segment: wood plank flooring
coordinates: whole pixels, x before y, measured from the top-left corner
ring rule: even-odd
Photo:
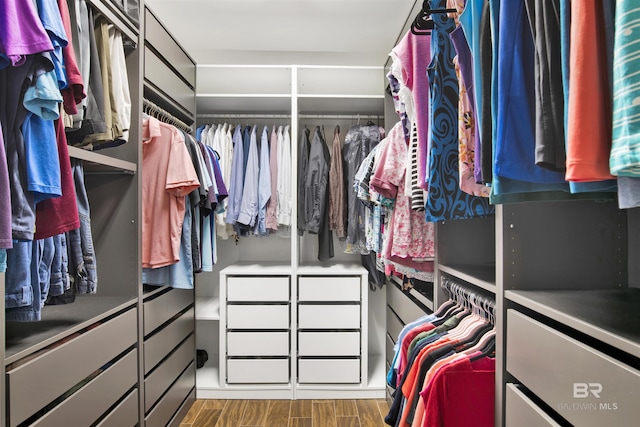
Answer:
[[[179,427],[385,427],[384,418],[388,412],[389,408],[387,401],[383,400],[368,399],[368,400],[218,400],[196,400],[181,423]]]

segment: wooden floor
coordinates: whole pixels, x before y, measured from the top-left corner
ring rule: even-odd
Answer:
[[[196,400],[179,427],[358,427],[385,427],[384,418],[389,408],[386,400],[369,400],[214,400]]]

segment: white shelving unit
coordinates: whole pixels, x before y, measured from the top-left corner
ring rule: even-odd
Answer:
[[[297,154],[299,130],[305,125],[327,124],[327,144],[332,141],[328,134],[337,123],[341,126],[343,138],[348,127],[362,117],[363,124],[369,118],[383,116],[384,86],[383,67],[292,65],[230,65],[198,65],[197,87],[198,124],[227,122],[235,124],[290,125],[293,191],[291,232],[265,238],[241,238],[239,243],[219,240],[218,261],[213,272],[198,275],[196,310],[198,337],[196,346],[209,352],[209,361],[197,373],[197,396],[201,398],[215,398],[235,396],[243,398],[382,398],[385,393],[384,339],[385,323],[384,314],[385,296],[383,291],[373,292],[369,290],[366,270],[360,264],[360,256],[344,253],[338,241],[334,240],[335,256],[329,263],[317,263],[317,235],[297,236],[296,199]],[[287,277],[290,285],[289,366],[288,384],[241,384],[228,382],[226,342],[227,321],[225,277],[248,277],[256,278]],[[359,382],[350,384],[298,384],[297,330],[298,312],[297,292],[299,280],[305,277],[321,277],[330,280],[342,278],[356,278],[362,286],[360,327]],[[219,347],[214,346],[211,329],[217,323]]]

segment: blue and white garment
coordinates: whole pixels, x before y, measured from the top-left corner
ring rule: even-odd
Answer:
[[[434,28],[431,35],[432,47],[431,45],[432,60],[428,67],[432,114],[430,129],[429,169],[427,172],[428,188],[425,217],[427,222],[467,218],[492,214],[494,209],[486,198],[472,196],[461,191],[459,187],[458,154],[458,93],[459,87],[453,60],[455,53],[449,34],[455,27],[455,22],[445,14],[433,14]],[[431,9],[442,9],[446,7],[446,0],[430,0]]]
[[[620,176],[640,177],[640,57],[638,49],[638,41],[640,41],[640,6],[636,1],[617,1],[613,78],[613,138],[610,159],[610,169],[612,174]]]

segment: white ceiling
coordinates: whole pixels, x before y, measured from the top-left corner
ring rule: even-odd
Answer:
[[[417,1],[413,0],[145,0],[148,6],[198,64],[318,64],[341,65],[384,65],[388,54],[398,38],[407,19]]]

